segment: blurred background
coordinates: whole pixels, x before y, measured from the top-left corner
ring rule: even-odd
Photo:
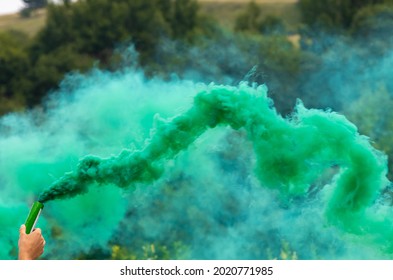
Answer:
[[[169,117],[175,115],[177,108],[187,104],[187,92],[195,93],[198,83],[237,85],[242,81],[266,85],[277,112],[284,117],[290,117],[299,98],[307,108],[332,110],[344,115],[358,127],[360,133],[370,138],[373,146],[388,156],[388,178],[393,179],[393,0],[84,0],[74,1],[22,0],[0,0],[0,158],[1,212],[3,223],[15,229],[15,233],[5,235],[1,259],[15,258],[17,231],[26,214],[26,201],[32,201],[42,188],[73,167],[79,158],[88,153],[107,156],[131,144],[139,148],[148,136],[154,112]],[[83,219],[64,217],[49,206],[42,225],[50,236],[49,249],[44,257],[54,259],[174,259],[178,258],[205,259],[272,259],[391,258],[362,245],[348,245],[348,240],[336,231],[319,225],[321,216],[316,204],[303,205],[291,210],[274,202],[274,196],[258,188],[252,178],[244,176],[252,172],[252,150],[241,134],[220,130],[199,143],[201,148],[183,155],[173,162],[167,177],[145,192],[143,186],[127,194],[112,190],[52,207],[68,209],[75,217],[84,210],[93,224]],[[200,179],[202,175],[184,170],[184,166],[202,168],[192,161],[193,157],[208,163],[205,172],[213,172],[208,185]],[[114,206],[100,215],[102,199],[112,199]],[[132,117],[123,103],[150,109],[136,109],[138,117]],[[141,93],[130,99],[126,95],[127,89],[136,86]],[[254,194],[265,197],[250,208]],[[94,120],[99,120],[104,126],[95,127]],[[102,235],[97,243],[93,238],[94,234]],[[386,204],[391,204],[388,188]],[[37,176],[41,172],[48,176],[43,179]],[[94,229],[96,223],[102,223],[100,229]],[[84,227],[83,238],[77,236]],[[167,102],[165,92],[173,101]]]

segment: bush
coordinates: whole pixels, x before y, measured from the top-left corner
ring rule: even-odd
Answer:
[[[304,22],[310,26],[319,28],[330,29],[342,29],[347,30],[352,26],[356,13],[365,7],[376,4],[393,3],[393,0],[361,0],[357,1],[345,0],[299,0],[299,5]]]
[[[25,100],[24,95],[29,88],[30,82],[28,79],[28,73],[30,66],[28,54],[25,46],[25,42],[28,41],[27,37],[22,33],[11,31],[12,32],[0,33],[0,110],[0,114],[10,111],[18,110],[22,109],[25,104]]]

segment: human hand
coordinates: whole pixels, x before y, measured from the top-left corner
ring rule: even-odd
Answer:
[[[44,250],[45,240],[42,235],[41,229],[38,228],[34,230],[29,234],[26,234],[26,229],[25,225],[22,225],[19,230],[19,239],[18,243],[19,249],[19,253],[18,260],[32,260],[36,259],[41,256]]]

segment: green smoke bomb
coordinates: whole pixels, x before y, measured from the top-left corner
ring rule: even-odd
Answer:
[[[69,198],[88,192],[90,186],[115,185],[122,188],[152,183],[164,174],[168,160],[173,159],[181,152],[185,150],[209,129],[225,126],[246,132],[247,138],[253,145],[255,156],[255,174],[262,186],[278,191],[280,199],[285,203],[289,203],[292,198],[306,197],[312,186],[323,172],[339,165],[340,170],[330,184],[327,204],[324,212],[327,222],[349,233],[361,236],[367,236],[370,241],[375,242],[385,251],[393,254],[393,221],[383,216],[374,208],[382,190],[390,183],[387,178],[387,156],[374,149],[366,137],[360,135],[356,126],[348,121],[345,117],[334,112],[305,108],[301,101],[297,102],[295,114],[290,118],[284,118],[275,111],[267,94],[267,88],[263,86],[251,86],[246,83],[242,83],[237,87],[212,84],[195,95],[192,106],[187,110],[169,119],[157,119],[149,138],[141,149],[123,149],[118,155],[105,158],[89,155],[81,159],[73,171],[66,173],[40,194],[38,201],[45,203],[52,200]]]
[[[37,222],[44,205],[38,201],[34,202],[31,208],[28,216],[25,222],[26,229],[26,233],[29,234],[34,228]]]

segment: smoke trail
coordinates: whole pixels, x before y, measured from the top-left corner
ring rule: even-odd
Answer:
[[[323,171],[335,165],[340,165],[341,171],[335,180],[326,213],[328,220],[350,233],[365,235],[371,234],[379,242],[384,239],[391,253],[393,248],[389,237],[393,232],[389,222],[379,221],[378,215],[370,211],[382,188],[387,185],[386,172],[386,156],[373,149],[366,138],[359,135],[355,126],[348,121],[344,117],[333,112],[325,112],[317,110],[307,110],[300,102],[297,106],[297,113],[293,115],[291,120],[282,119],[273,109],[265,87],[252,87],[242,84],[237,87],[211,85],[196,95],[193,106],[187,111],[167,121],[158,119],[152,136],[142,150],[123,150],[119,156],[105,159],[88,155],[79,162],[77,170],[67,174],[54,183],[49,189],[40,195],[39,200],[44,203],[50,200],[68,198],[86,192],[90,184],[96,183],[100,185],[113,184],[124,188],[136,183],[148,184],[158,179],[165,170],[165,162],[184,150],[209,128],[228,125],[236,130],[244,129],[253,145],[256,156],[255,173],[265,187],[277,189],[285,200],[306,194],[312,184]]]
[[[18,228],[25,220],[31,205],[43,188],[50,185],[77,164],[78,160],[87,154],[94,154],[104,157],[117,153],[122,147],[139,148],[143,146],[144,139],[148,137],[154,115],[159,114],[165,118],[178,113],[188,104],[198,87],[194,83],[187,81],[165,82],[153,79],[147,81],[143,74],[131,70],[109,73],[93,70],[88,76],[71,75],[62,83],[60,91],[52,95],[45,112],[40,110],[8,115],[0,119],[0,189],[2,194],[0,200],[1,225],[3,234],[0,240],[0,247],[4,248],[0,257],[4,259],[15,258],[17,251]],[[69,200],[46,205],[45,212],[40,218],[38,225],[43,230],[49,249],[46,256],[52,259],[66,259],[75,258],[95,247],[106,247],[109,240],[127,211],[128,202],[121,190],[109,187],[93,189],[86,195]],[[103,200],[106,207],[102,207]]]
[[[358,135],[355,127],[338,114],[306,109],[298,103],[297,112],[290,120],[279,117],[275,112],[263,88],[214,86],[198,85],[195,81],[147,79],[143,74],[127,69],[114,73],[95,71],[85,76],[71,75],[62,83],[61,91],[49,100],[49,109],[44,113],[37,111],[11,115],[0,119],[0,185],[2,196],[0,203],[2,259],[15,257],[18,226],[25,220],[29,206],[24,203],[34,201],[44,186],[53,186],[67,177],[77,179],[81,174],[86,183],[75,186],[75,190],[89,191],[85,194],[47,204],[38,224],[46,235],[48,247],[45,257],[53,259],[88,258],[89,250],[104,250],[103,259],[111,258],[111,245],[119,245],[136,254],[124,258],[147,258],[141,248],[149,244],[170,248],[170,244],[184,244],[188,255],[170,254],[171,258],[218,259],[263,259],[280,257],[280,250],[285,244],[302,259],[326,259],[391,258],[378,249],[389,244],[391,207],[378,203],[379,188],[385,184],[384,156],[371,148],[366,138]],[[192,144],[179,146],[179,151],[168,150],[147,165],[152,167],[146,173],[137,173],[140,180],[127,182],[129,160],[142,160],[143,151],[149,151],[149,143],[158,143],[159,131],[171,131],[171,123],[193,110],[193,99],[219,100],[219,96],[235,101],[238,94],[252,97],[241,99],[242,104],[233,103],[229,110],[218,110],[224,103],[220,101],[210,106],[217,115],[206,114],[205,119],[214,129],[203,128]],[[117,154],[125,147],[121,164],[116,168],[124,177],[110,177],[100,184],[91,169],[73,169],[86,154],[93,163],[98,161],[97,172],[121,157]],[[358,174],[359,187],[352,192],[353,198],[347,196],[351,190],[339,187],[344,175],[351,169],[363,172]],[[263,117],[266,126],[259,127],[258,118],[229,116],[230,111],[237,112],[251,103],[251,109],[242,112],[249,117],[254,112]],[[243,128],[233,125],[236,118],[247,121]],[[319,178],[318,170],[326,170],[327,179]],[[337,166],[342,167],[331,182],[330,172],[336,174]],[[125,185],[122,189],[112,187],[115,182]],[[390,69],[387,63],[378,68],[382,71]],[[362,164],[356,161],[357,154],[366,161]],[[229,61],[237,56],[233,54],[225,58]],[[320,86],[321,80],[309,80]],[[158,125],[152,127],[154,116]],[[97,251],[93,251],[90,256],[97,256]],[[275,194],[281,191],[280,200]],[[333,151],[334,143],[340,145]],[[347,234],[341,228],[355,234]]]

